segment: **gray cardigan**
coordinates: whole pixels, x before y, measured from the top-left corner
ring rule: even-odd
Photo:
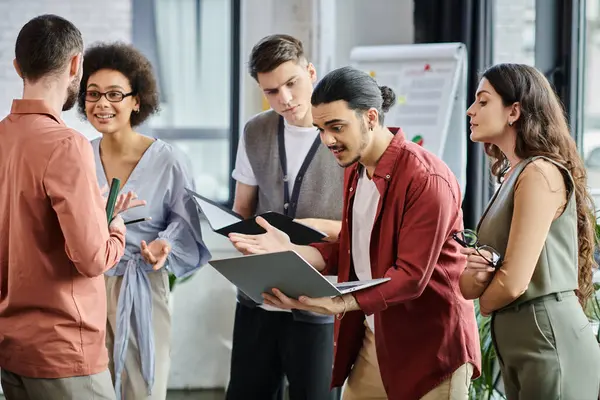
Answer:
[[[257,182],[258,189],[257,214],[269,211],[284,213],[284,178],[280,162],[279,151],[278,129],[281,117],[271,109],[255,116],[246,123],[244,131],[246,151]],[[340,167],[328,148],[321,144],[305,172],[297,177],[295,186],[300,185],[298,198],[294,200],[290,192],[292,205],[296,212],[293,218],[318,218],[336,220],[341,220],[343,200],[343,181],[344,169]],[[319,323],[332,323],[334,318],[293,310],[295,319],[306,322]],[[243,305],[255,307],[256,303],[238,291],[238,299]]]

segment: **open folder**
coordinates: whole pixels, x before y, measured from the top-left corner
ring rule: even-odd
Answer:
[[[333,284],[293,250],[273,253],[253,255],[214,260],[207,262],[240,290],[258,304],[263,303],[262,293],[272,293],[272,289],[276,288],[289,297],[296,299],[303,295],[313,298],[337,296],[371,287],[387,281],[391,278],[383,278],[364,281],[357,281]]]
[[[256,223],[255,217],[244,219],[239,215],[223,206],[208,199],[189,189],[186,189],[200,210],[205,216],[212,230],[226,237],[230,233],[239,233],[251,235],[255,235],[265,233],[264,229]],[[292,218],[276,212],[271,211],[258,215],[264,218],[267,222],[276,228],[288,234],[292,243],[300,245],[305,245],[321,241],[327,235],[306,225],[296,222]]]

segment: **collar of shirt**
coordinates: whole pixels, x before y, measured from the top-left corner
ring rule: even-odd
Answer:
[[[38,99],[14,99],[12,105],[11,114],[39,114],[46,115],[52,118],[61,125],[65,125],[61,118],[59,113],[52,109],[44,100]]]
[[[386,187],[385,182],[391,180],[393,171],[405,139],[404,135],[401,129],[396,127],[387,127],[394,135],[392,140],[386,149],[378,162],[374,172],[373,179],[381,195],[384,193]],[[351,192],[355,191],[360,176],[364,167],[361,164],[357,163],[351,182],[350,190]]]

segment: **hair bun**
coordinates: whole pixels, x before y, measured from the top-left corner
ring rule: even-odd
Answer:
[[[385,114],[395,103],[396,101],[396,96],[393,90],[390,88],[386,86],[379,86],[379,88],[381,92],[383,102],[382,103],[382,109]]]

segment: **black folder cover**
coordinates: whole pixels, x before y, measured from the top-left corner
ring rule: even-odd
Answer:
[[[265,230],[257,224],[255,220],[256,216],[251,218],[245,219],[233,211],[215,202],[204,197],[189,189],[186,189],[196,204],[199,209],[206,217],[210,225],[212,230],[226,237],[230,233],[239,233],[253,235],[265,233]],[[300,223],[296,222],[291,218],[280,213],[270,211],[259,215],[264,218],[267,222],[276,228],[288,234],[292,243],[299,245],[305,245],[321,241],[326,235],[322,232]]]

